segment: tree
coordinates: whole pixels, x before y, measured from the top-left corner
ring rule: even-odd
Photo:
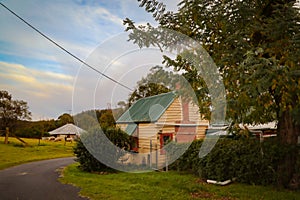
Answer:
[[[299,118],[300,104],[300,72],[300,14],[299,7],[295,6],[296,0],[275,0],[247,0],[243,1],[231,0],[182,0],[179,4],[178,12],[174,13],[165,11],[164,6],[156,0],[143,0],[140,6],[144,6],[147,12],[153,13],[153,17],[159,22],[159,26],[180,32],[200,42],[214,60],[222,77],[226,89],[227,107],[227,118],[235,124],[241,123],[246,124],[256,124],[277,121],[277,133],[280,141],[279,145],[297,146],[297,138],[300,134],[300,122]],[[184,74],[188,79],[198,95],[199,102],[207,99],[208,91],[197,92],[199,88],[205,88],[202,77],[191,64],[182,59],[182,55],[178,55],[176,59],[165,58],[167,65],[173,66],[178,70],[184,70]],[[168,45],[168,39],[162,37],[168,37],[156,33],[149,38],[152,42],[147,41],[141,36],[154,30],[150,25],[136,27],[131,20],[127,19],[123,21],[127,26],[127,31],[131,30],[130,39],[141,46],[156,45],[161,42],[160,46]],[[296,149],[292,152],[288,152],[278,167],[279,177],[278,184],[287,187],[300,180],[295,180],[295,169],[298,153]],[[202,102],[198,104],[211,106]]]
[[[16,137],[27,138],[39,138],[49,136],[49,134],[48,132],[57,128],[56,123],[54,119],[52,119],[50,120],[30,121],[19,120],[16,125],[17,129],[18,130],[14,130],[13,133]]]
[[[88,131],[88,130],[93,128],[99,126],[99,124],[97,120],[96,111],[86,111],[79,113],[74,116],[74,120],[77,126],[83,129],[84,130]]]
[[[6,133],[5,144],[6,142],[7,144],[8,140],[9,129],[13,129],[15,126],[18,120],[26,119],[30,119],[31,114],[29,111],[29,107],[27,106],[27,102],[20,100],[13,100],[11,94],[10,94],[6,91],[0,91],[0,126],[1,130],[6,129]]]
[[[69,114],[65,113],[63,114],[58,117],[58,121],[56,122],[58,122],[58,126],[62,126],[68,123],[70,123],[74,124],[74,120],[72,116]]]
[[[115,127],[115,121],[112,110],[110,109],[104,109],[106,110],[101,110],[99,114],[99,119],[100,127],[102,128],[106,128],[111,127],[111,128]]]
[[[150,73],[148,73],[146,77],[144,77],[139,81],[137,83],[137,87],[131,94],[128,100],[129,104],[129,106],[133,104],[136,101],[141,98],[152,96],[171,91],[174,87],[175,83],[178,78],[175,74],[170,71],[166,71],[160,66],[155,66],[150,69]]]

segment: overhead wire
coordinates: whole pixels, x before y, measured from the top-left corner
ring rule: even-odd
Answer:
[[[49,41],[66,53],[84,65],[89,68],[98,73],[104,77],[121,86],[131,91],[134,91],[129,87],[109,76],[103,73],[94,67],[84,61],[74,54],[72,53],[61,45],[39,30],[16,13],[1,2],[0,3],[2,7],[3,7],[20,20],[43,37],[47,40]]]

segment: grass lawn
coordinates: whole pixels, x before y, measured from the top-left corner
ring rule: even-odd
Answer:
[[[189,199],[218,199],[222,200],[245,199],[251,199],[255,200],[262,199],[272,200],[276,199],[280,200],[285,199],[300,199],[300,192],[294,192],[283,190],[279,191],[271,187],[255,186],[234,183],[226,186],[221,186],[211,185],[201,181],[197,178],[189,174],[180,174],[176,172],[161,172],[139,173],[119,173],[103,175],[87,173],[81,171],[77,168],[78,164],[74,164],[67,167],[64,171],[64,176],[61,180],[61,182],[75,185],[81,188],[81,195],[90,197],[92,199],[126,200],[133,199],[137,200],[140,199],[180,199],[184,200]]]
[[[66,146],[64,146],[64,141],[57,142],[49,141],[40,141],[40,145],[38,145],[38,139],[22,139],[30,145],[25,147],[20,141],[15,138],[11,137],[9,139],[9,144],[4,144],[4,137],[0,137],[0,169],[2,169],[24,163],[28,162],[33,161],[48,159],[54,158],[74,156],[73,151],[73,147],[75,143],[66,143]]]

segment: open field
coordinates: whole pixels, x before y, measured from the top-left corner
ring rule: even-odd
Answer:
[[[46,141],[40,140],[40,146],[38,139],[22,139],[30,145],[24,146],[20,141],[15,138],[11,137],[9,139],[9,144],[4,144],[4,137],[0,137],[0,169],[2,169],[24,163],[28,162],[33,161],[48,159],[73,156],[73,147],[75,142],[71,143],[67,142],[65,146],[63,141],[56,142],[50,141]]]
[[[88,173],[80,171],[77,167],[78,164],[74,164],[67,167],[64,171],[64,177],[60,179],[63,183],[74,184],[82,189],[80,193],[81,195],[90,197],[92,199],[126,200],[133,199],[180,199],[184,200],[189,199],[221,199],[219,200],[251,199],[255,200],[260,199],[269,200],[280,199],[300,199],[300,192],[293,192],[285,190],[281,190],[279,191],[271,187],[258,186],[254,186],[234,183],[226,186],[218,186],[208,184],[189,174],[182,174],[175,172],[162,172],[140,173],[119,173],[103,175]]]

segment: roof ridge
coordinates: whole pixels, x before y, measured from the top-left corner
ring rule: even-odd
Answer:
[[[163,93],[151,96],[141,98],[136,101],[137,102],[141,100],[149,99],[154,98],[165,95],[172,93],[175,95],[177,93],[174,91],[169,91],[171,92]]]

